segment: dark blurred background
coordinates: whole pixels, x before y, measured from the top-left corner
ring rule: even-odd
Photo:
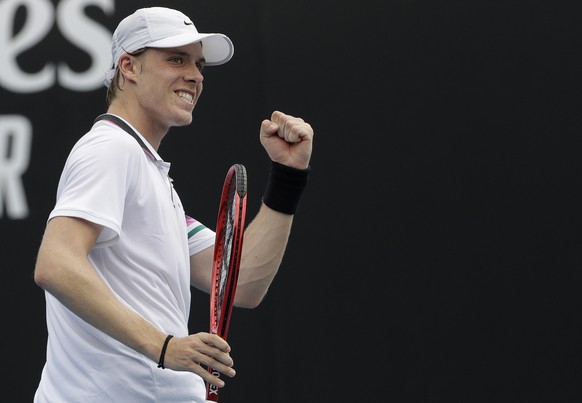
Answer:
[[[580,97],[580,14],[574,1],[506,1],[338,0],[94,1],[0,0],[0,135],[0,266],[2,270],[3,366],[4,401],[31,402],[45,358],[46,333],[43,292],[32,280],[35,257],[48,215],[53,206],[60,172],[70,148],[107,106],[100,78],[110,59],[107,39],[119,21],[139,7],[159,5],[177,8],[191,16],[200,32],[223,32],[235,42],[235,57],[226,65],[205,70],[205,89],[190,127],[172,129],[159,150],[163,158],[173,163],[171,173],[188,212],[213,228],[224,174],[232,162],[244,163],[249,175],[249,217],[257,211],[269,170],[269,161],[258,141],[259,123],[275,109],[306,119],[316,130],[310,182],[299,207],[284,263],[262,306],[254,310],[235,310],[229,336],[238,374],[221,393],[223,402],[582,402],[582,301],[580,297],[582,257]],[[208,296],[193,290],[190,331],[208,330]],[[67,80],[65,67],[78,75]]]

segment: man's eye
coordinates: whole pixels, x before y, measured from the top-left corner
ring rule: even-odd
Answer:
[[[196,66],[200,72],[202,72],[205,66],[206,65],[202,62],[198,62],[197,61]]]
[[[183,63],[183,59],[179,57],[174,57],[170,59],[170,61],[177,64],[181,64]]]

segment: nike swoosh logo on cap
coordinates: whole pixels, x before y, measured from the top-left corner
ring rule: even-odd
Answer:
[[[187,25],[193,25],[193,23],[191,22],[184,21],[184,24]]]

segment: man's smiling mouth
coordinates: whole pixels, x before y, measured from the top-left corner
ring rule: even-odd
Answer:
[[[187,92],[181,91],[177,91],[176,94],[181,98],[187,102],[191,104],[193,103],[193,95]]]

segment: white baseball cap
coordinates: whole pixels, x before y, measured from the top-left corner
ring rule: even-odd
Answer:
[[[190,18],[181,12],[173,9],[162,7],[140,8],[121,21],[113,34],[111,46],[112,56],[112,68],[106,72],[106,76],[103,82],[105,86],[109,86],[117,68],[117,64],[121,56],[126,53],[131,53],[144,48],[167,48],[178,47],[198,42],[202,42],[202,50],[206,66],[224,64],[232,58],[234,51],[234,45],[228,37],[219,33],[199,33]]]

